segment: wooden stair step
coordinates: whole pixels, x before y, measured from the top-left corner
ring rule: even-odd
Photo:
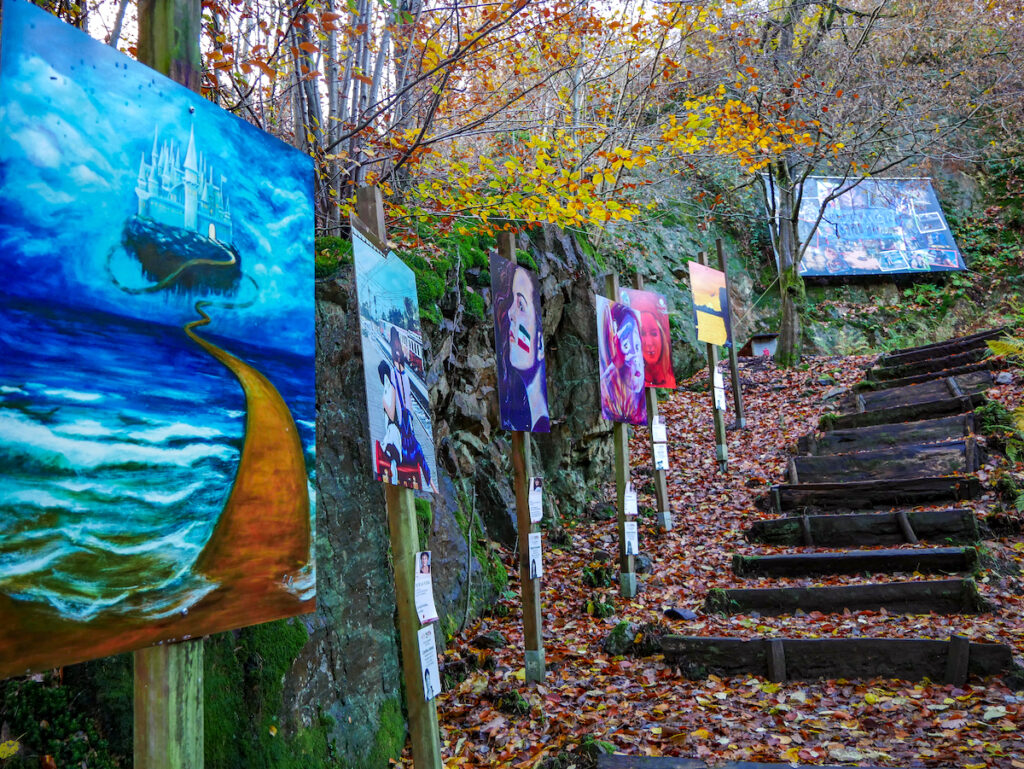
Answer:
[[[978,560],[977,551],[971,547],[935,547],[929,548],[882,550],[854,550],[834,552],[793,553],[756,556],[733,555],[732,570],[739,576],[760,576],[793,577],[819,575],[898,572],[946,573],[946,574],[971,572],[976,568]]]
[[[930,358],[923,360],[904,363],[898,363],[886,366],[877,364],[868,370],[866,374],[866,379],[878,382],[903,378],[922,374],[939,372],[978,363],[990,353],[985,347],[979,347],[958,352],[941,357]]]
[[[886,424],[903,423],[971,412],[987,400],[984,394],[979,392],[967,395],[948,395],[931,400],[884,408],[839,414],[824,414],[819,421],[819,429],[826,431],[845,429],[853,429]]]
[[[721,676],[757,675],[779,681],[791,680],[893,678],[914,681],[926,678],[962,686],[969,674],[983,677],[1018,672],[1010,647],[1005,644],[965,642],[962,638],[949,639],[826,638],[821,639],[693,637],[669,635],[662,638],[662,650],[667,662],[678,665],[683,675],[693,678],[703,678],[710,674]]]
[[[887,380],[883,382],[871,382],[863,380],[852,387],[853,391],[858,392],[866,390],[879,390],[918,384],[942,378],[962,375],[980,371],[990,371],[999,367],[998,361],[992,360],[986,360],[981,362],[936,372],[919,374],[896,379]]]
[[[833,547],[884,545],[897,544],[909,541],[899,521],[899,512],[797,516],[755,521],[746,532],[746,538],[752,542],[779,545],[813,545]],[[956,508],[950,509],[903,513],[915,538],[924,541],[939,542],[972,543],[980,541],[980,534],[976,518],[969,509]]]
[[[945,398],[974,395],[985,391],[994,384],[991,372],[986,369],[957,375],[939,378],[917,384],[876,390],[850,393],[840,405],[841,413],[856,413],[916,405]]]
[[[783,484],[772,487],[768,500],[770,509],[780,515],[789,512],[823,512],[829,510],[853,511],[902,506],[908,506],[948,501],[953,502],[976,498],[981,492],[981,484],[976,476],[955,475],[951,476],[890,480],[853,481],[842,483],[817,483]]]
[[[798,442],[798,450],[801,454],[816,456],[874,450],[883,447],[948,440],[966,437],[974,433],[975,425],[973,412],[906,423],[886,424],[857,428],[830,431],[801,437]]]
[[[913,581],[818,587],[787,587],[720,589],[710,591],[704,605],[704,611],[729,614],[748,614],[756,612],[766,616],[791,614],[799,610],[806,612],[841,613],[847,610],[853,611],[886,609],[889,613],[912,614],[973,614],[986,612],[990,608],[980,595],[972,579],[948,579],[947,580]]]
[[[597,757],[596,769],[812,769],[850,769],[849,765],[815,765],[766,763],[739,761],[709,764],[699,759],[694,759],[660,756],[635,756],[616,754],[602,754]],[[859,769],[891,769],[888,767],[882,767],[875,765],[859,765]]]
[[[967,336],[954,338],[926,345],[898,350],[882,356],[876,361],[876,365],[887,366],[918,361],[953,354],[954,352],[987,346],[987,341],[1002,336],[1007,332],[1007,328],[1003,326],[978,332]]]
[[[974,473],[980,465],[976,438],[970,437],[938,443],[908,444],[858,452],[817,456],[798,456],[790,458],[788,468],[790,482],[794,484],[903,479]]]

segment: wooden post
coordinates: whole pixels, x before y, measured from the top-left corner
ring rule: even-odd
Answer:
[[[138,60],[194,91],[199,92],[202,81],[200,49],[201,19],[201,0],[138,0]]]
[[[714,385],[715,373],[718,368],[719,360],[717,346],[707,343],[706,350],[709,368],[710,384],[710,391],[716,443],[716,455],[720,472],[726,472],[728,456],[723,413],[718,408],[715,400]],[[701,251],[698,255],[698,261],[701,265],[708,266],[707,252]]]
[[[511,460],[514,474],[513,483],[516,500],[516,512],[519,548],[519,567],[522,603],[525,662],[525,677],[527,682],[543,682],[546,672],[542,630],[542,608],[540,590],[541,578],[531,578],[529,544],[528,534],[540,532],[540,525],[531,521],[529,507],[529,480],[532,474],[530,433],[521,431],[512,431]],[[516,263],[515,240],[513,233],[503,232],[498,234],[498,246],[499,256]]]
[[[204,766],[203,643],[199,640],[177,644],[166,644],[136,651],[133,655],[134,681],[134,721],[133,740],[134,766],[138,769],[190,769]]]
[[[665,470],[656,469],[654,458],[654,439],[653,426],[658,415],[658,404],[656,388],[647,388],[645,393],[650,433],[651,457],[656,500],[658,508],[657,513],[660,530],[667,532],[673,529],[671,507],[667,487],[667,474]],[[634,288],[642,290],[644,285],[643,278],[638,272],[634,278]]]
[[[613,428],[613,439],[615,454],[615,468],[617,499],[617,523],[619,547],[620,577],[620,595],[625,598],[634,598],[637,592],[637,579],[635,571],[635,557],[626,553],[625,512],[625,499],[626,485],[630,478],[628,435],[627,424],[615,422]],[[610,273],[606,276],[605,295],[612,301],[619,301],[619,282],[617,274]]]
[[[436,701],[425,701],[423,679],[421,674],[418,632],[421,627],[415,607],[415,555],[419,548],[414,491],[385,482],[385,495],[394,573],[398,622],[409,724],[414,766],[418,769],[442,769]],[[386,232],[382,195],[377,187],[364,187],[357,190],[357,216],[371,234],[375,236],[382,246],[386,244]]]
[[[730,307],[729,320],[729,336],[732,341],[729,347],[729,356],[734,406],[736,414],[736,421],[735,426],[740,429],[746,429],[746,421],[738,367],[737,341],[733,333],[731,308]],[[716,241],[716,249],[720,266],[726,277],[727,295],[729,283],[729,275],[726,257],[724,253],[722,241],[719,237]]]
[[[204,727],[203,640],[198,639],[176,644],[165,644],[136,651],[133,656],[133,764],[136,769],[202,769],[204,762]],[[140,0],[138,12],[139,39],[138,60],[197,93],[201,85],[201,64],[199,43],[201,28],[201,0]]]

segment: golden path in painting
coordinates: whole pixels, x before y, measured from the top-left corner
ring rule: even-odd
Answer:
[[[203,308],[206,302],[198,302],[195,309],[203,318],[187,324],[183,329],[191,338],[233,373],[245,392],[247,411],[243,451],[231,492],[213,534],[197,559],[195,569],[211,579],[229,583],[251,578],[279,579],[305,566],[310,553],[309,499],[303,450],[296,425],[287,406],[273,385],[257,370],[196,334],[195,329],[211,322]]]
[[[235,375],[246,396],[245,439],[231,490],[211,536],[192,568],[219,586],[186,611],[158,619],[109,612],[86,622],[67,620],[49,606],[17,600],[0,594],[0,678],[50,666],[58,659],[67,664],[136,649],[168,639],[181,640],[314,610],[314,599],[302,599],[288,590],[290,580],[309,561],[311,535],[309,497],[303,450],[294,419],[280,394],[265,376],[236,357],[199,336],[194,330],[211,322],[202,308],[208,302],[197,302],[196,309],[202,317],[184,326],[185,333]]]

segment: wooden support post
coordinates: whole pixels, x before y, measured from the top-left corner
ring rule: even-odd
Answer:
[[[138,60],[194,91],[199,92],[202,84],[202,71],[200,51],[201,19],[201,0],[138,0]]]
[[[166,644],[136,651],[133,656],[134,678],[134,766],[138,769],[190,769],[203,766],[204,757],[203,700],[203,645],[201,640],[176,644]]]
[[[528,534],[541,532],[539,524],[531,522],[529,507],[529,480],[532,474],[530,433],[521,431],[512,431],[511,460],[514,475],[513,484],[516,500],[516,512],[519,548],[519,568],[522,599],[525,662],[525,676],[527,682],[543,682],[546,670],[542,631],[541,578],[531,578],[529,543]],[[516,262],[515,241],[513,233],[503,232],[498,235],[498,254],[511,262]]]
[[[385,495],[396,593],[397,617],[414,766],[418,769],[441,769],[442,765],[436,701],[425,701],[423,677],[421,673],[418,632],[421,627],[415,605],[415,555],[419,548],[414,492],[410,489],[385,483]],[[357,216],[366,228],[383,245],[387,243],[382,196],[377,187],[364,187],[357,190]]]
[[[136,651],[133,655],[133,764],[136,769],[201,769],[204,765],[204,731],[203,642],[202,638],[177,644],[165,644]],[[138,10],[138,60],[192,90],[199,92],[202,80],[200,49],[201,21],[201,0],[140,0]]]
[[[613,439],[615,455],[615,466],[617,501],[617,522],[619,549],[620,575],[620,595],[625,598],[634,598],[637,592],[637,581],[634,556],[626,553],[625,512],[625,499],[626,485],[630,478],[628,435],[627,424],[615,421],[613,429]],[[606,276],[605,295],[612,301],[619,301],[619,283],[617,274],[611,273]]]
[[[906,511],[897,511],[896,518],[902,534],[907,543],[914,544],[918,544],[919,540],[914,531]]]
[[[801,516],[801,530],[802,542],[804,546],[813,546],[814,544],[812,531],[809,518],[806,514]]]
[[[732,326],[732,314],[730,308],[729,319],[729,336],[732,341],[729,347],[729,357],[734,405],[736,416],[735,426],[740,429],[746,429],[746,419],[738,367],[737,343]],[[729,283],[729,275],[726,256],[725,257],[722,241],[719,237],[716,241],[716,249],[720,267],[726,277],[727,294]]]
[[[656,469],[654,459],[654,439],[653,426],[659,413],[657,394],[655,388],[646,388],[645,392],[651,448],[652,467],[657,507],[657,515],[660,529],[665,532],[673,530],[671,507],[667,487],[667,474],[665,470]],[[644,285],[642,277],[638,272],[634,278],[634,288],[642,290]]]
[[[779,683],[783,683],[787,681],[786,665],[784,643],[782,639],[767,639],[767,657],[768,677],[771,682]]]
[[[726,472],[728,457],[724,418],[722,411],[718,409],[715,399],[714,386],[715,373],[718,369],[719,359],[717,346],[707,343],[706,350],[709,368],[710,384],[709,390],[711,398],[716,444],[716,456],[720,472]],[[708,260],[706,252],[702,251],[698,253],[698,261],[701,265],[708,266]]]
[[[945,683],[960,687],[964,686],[967,682],[969,670],[970,643],[968,638],[958,635],[950,636],[945,677]]]

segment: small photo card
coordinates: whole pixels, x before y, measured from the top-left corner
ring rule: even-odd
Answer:
[[[653,459],[654,457],[654,465],[656,470],[668,470],[669,466],[667,444],[663,443],[656,443],[654,446]]]
[[[716,387],[714,390],[714,396],[715,408],[721,411],[725,411],[727,408],[726,392],[724,388],[720,387]]]
[[[540,579],[543,575],[542,550],[542,536],[540,532],[528,534],[528,544],[530,564],[530,579]]]
[[[529,490],[528,499],[530,518],[531,523],[537,523],[541,521],[543,516],[543,477],[535,476],[529,479]]]
[[[663,417],[659,415],[654,417],[654,420],[651,427],[652,433],[652,439],[654,443],[663,443],[667,442],[667,428]]]
[[[418,617],[421,624],[437,621],[438,617],[433,597],[431,572],[432,564],[431,551],[422,551],[415,554],[415,564],[414,599]]]
[[[626,555],[636,556],[639,552],[638,537],[638,523],[634,520],[624,522],[625,544]]]
[[[628,480],[624,495],[624,515],[633,517],[637,516],[638,512],[637,492],[632,482]]]
[[[433,625],[428,625],[418,630],[418,640],[425,701],[433,700],[441,691],[441,685]]]

